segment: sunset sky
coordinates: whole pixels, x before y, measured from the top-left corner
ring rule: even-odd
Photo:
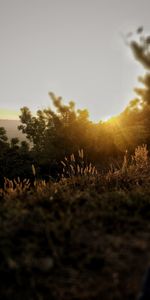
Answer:
[[[125,44],[122,38],[122,33],[126,33],[130,31],[136,31],[137,27],[143,25],[146,32],[150,32],[150,0],[75,0],[0,0],[0,40],[1,44],[0,49],[0,118],[17,118],[20,107],[27,106],[33,111],[44,108],[50,105],[50,100],[48,94],[49,90],[64,98],[65,103],[71,100],[75,100],[77,108],[87,108],[90,113],[90,118],[95,121],[105,119],[122,111],[130,100],[134,97],[133,88],[138,85],[137,77],[142,74],[143,70],[134,59],[130,50]]]

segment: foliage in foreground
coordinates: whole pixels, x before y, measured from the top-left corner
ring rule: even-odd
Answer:
[[[34,181],[34,186],[30,186],[30,181],[11,181],[5,178],[5,188],[1,190],[0,213],[0,256],[1,260],[0,273],[1,277],[0,288],[0,295],[2,299],[25,300],[29,299],[60,300],[84,299],[89,300],[102,299],[111,300],[136,299],[143,274],[149,262],[149,250],[150,244],[149,233],[150,227],[149,220],[150,216],[149,161],[147,149],[145,145],[136,149],[133,158],[125,156],[122,166],[117,169],[114,165],[108,173],[91,173],[92,167],[85,174],[77,167],[75,175],[69,173],[58,182]],[[83,160],[83,152],[79,151],[79,155]],[[73,156],[70,161],[74,163]],[[33,168],[34,176],[36,172]]]

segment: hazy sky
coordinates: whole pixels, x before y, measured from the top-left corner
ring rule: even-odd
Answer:
[[[150,0],[109,0],[0,0],[0,111],[0,118],[7,116],[7,110],[10,109],[9,118],[12,114],[11,111],[19,111],[20,107],[27,106],[32,110],[36,110],[49,106],[50,102],[48,92],[52,91],[57,95],[63,97],[65,103],[71,100],[75,101],[78,108],[88,108],[92,120],[98,120],[119,113],[134,96],[133,87],[137,85],[137,76],[142,74],[142,68],[135,62],[130,50],[124,43],[121,37],[121,33],[125,33],[136,30],[142,24],[147,32],[150,30]]]

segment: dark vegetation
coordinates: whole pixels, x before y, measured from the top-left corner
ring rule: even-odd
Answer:
[[[18,127],[25,135],[28,141],[19,142],[18,138],[13,138],[8,142],[5,129],[0,127],[0,257],[1,261],[0,272],[1,279],[0,286],[0,299],[67,300],[88,300],[103,299],[110,300],[137,299],[143,274],[149,265],[150,259],[149,249],[150,245],[149,233],[150,229],[150,159],[148,153],[150,146],[150,120],[149,116],[150,108],[150,37],[143,34],[142,28],[138,28],[137,32],[139,39],[128,41],[135,56],[148,70],[144,78],[140,78],[144,88],[136,89],[137,96],[119,116],[113,118],[107,122],[92,123],[89,119],[87,110],[76,110],[74,102],[64,105],[61,98],[49,93],[55,110],[48,108],[42,111],[38,111],[34,117],[27,107],[22,108],[20,118],[22,124]]]

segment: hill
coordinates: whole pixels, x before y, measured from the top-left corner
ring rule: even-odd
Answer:
[[[113,300],[136,300],[139,292],[144,272],[148,269],[150,258],[149,220],[150,216],[149,161],[146,167],[142,168],[137,164],[127,169],[125,173],[122,168],[117,172],[109,173],[105,175],[83,175],[75,177],[64,178],[59,182],[52,182],[36,181],[33,188],[29,186],[29,180],[16,183],[7,179],[5,182],[8,187],[0,191],[0,235],[0,255],[1,259],[0,272],[1,277],[0,286],[0,293],[1,299],[18,299],[69,300],[94,300],[98,299]],[[139,185],[142,176],[143,184]],[[131,186],[126,188],[130,181]]]
[[[16,137],[21,141],[26,140],[25,134],[24,136],[22,133],[22,132],[18,130],[18,126],[20,125],[20,121],[18,120],[14,120],[0,119],[0,127],[4,127],[5,128],[9,141],[12,138]]]

